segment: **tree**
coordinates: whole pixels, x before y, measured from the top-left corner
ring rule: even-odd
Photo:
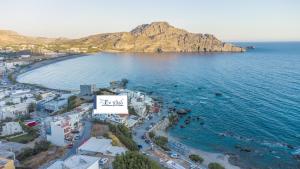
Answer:
[[[163,150],[168,151],[170,150],[167,144],[168,144],[168,138],[164,136],[156,136],[154,139],[154,143],[161,147]]]
[[[146,157],[147,156],[142,155],[135,151],[129,151],[124,154],[116,156],[116,158],[114,162],[113,163],[113,168],[116,169],[160,169],[161,167],[155,162]]]
[[[149,136],[152,140],[155,136],[155,133],[152,131],[150,133],[149,131]]]
[[[126,126],[122,125],[114,125],[110,124],[109,127],[110,131],[115,134],[122,143],[123,144],[130,150],[133,151],[137,151],[138,149],[138,148],[137,144],[133,141],[132,136],[130,131]]]
[[[225,169],[223,166],[218,163],[210,163],[208,166],[209,169]]]
[[[36,104],[34,103],[30,103],[27,108],[28,113],[32,113],[33,112],[36,110]]]
[[[190,154],[192,155],[189,155],[189,157],[192,161],[196,162],[201,163],[205,160],[204,159],[198,155],[194,154]]]
[[[42,100],[42,95],[40,94],[36,95],[35,97],[37,101]]]

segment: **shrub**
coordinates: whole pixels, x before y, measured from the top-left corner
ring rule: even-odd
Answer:
[[[131,133],[129,129],[126,126],[122,125],[114,125],[110,124],[109,127],[110,131],[116,135],[123,145],[125,145],[128,149],[132,151],[136,151],[138,150],[138,146],[137,145],[132,139]]]
[[[167,147],[168,142],[168,138],[163,136],[158,136],[154,138],[154,143],[161,147],[163,150],[168,151],[170,150],[168,146]]]
[[[208,166],[209,169],[225,169],[223,166],[218,163],[210,163]]]
[[[128,111],[130,115],[138,115],[134,108],[132,106],[128,106]]]
[[[201,163],[204,161],[203,158],[198,155],[194,154],[190,154],[192,155],[189,155],[189,157],[192,161],[196,162]]]
[[[129,151],[124,154],[116,156],[115,162],[114,160],[113,163],[113,168],[116,169],[160,169],[161,167],[155,162],[151,160],[145,156],[138,153],[138,152]]]
[[[152,140],[155,136],[155,133],[152,131],[150,133],[149,131],[149,136]]]

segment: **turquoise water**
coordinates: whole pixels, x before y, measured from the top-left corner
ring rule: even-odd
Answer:
[[[129,88],[147,91],[152,91],[154,95],[162,96],[166,104],[172,104],[178,107],[186,107],[192,109],[191,115],[201,115],[201,122],[193,121],[183,129],[178,126],[171,129],[170,133],[188,145],[208,151],[237,154],[243,165],[258,168],[274,168],[291,169],[300,168],[300,164],[292,155],[300,146],[300,43],[294,43],[243,43],[239,45],[252,45],[257,48],[244,53],[189,54],[174,53],[149,55],[145,54],[110,54],[104,53],[67,60],[46,66],[21,75],[18,80],[22,82],[40,84],[51,88],[70,89],[79,89],[79,84],[96,84],[100,87],[107,86],[109,81],[124,78],[130,79]],[[250,149],[251,152],[241,152],[239,147]],[[215,96],[218,91],[223,96]],[[176,100],[179,105],[172,102]]]

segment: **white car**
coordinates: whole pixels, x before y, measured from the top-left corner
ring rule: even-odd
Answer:
[[[165,160],[161,158],[159,160],[160,164],[161,163],[165,162]]]
[[[173,153],[169,156],[172,158],[179,158],[179,155],[175,153]]]

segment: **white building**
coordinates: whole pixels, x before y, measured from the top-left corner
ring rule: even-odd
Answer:
[[[141,92],[132,91],[127,89],[117,89],[113,91],[117,93],[120,95],[127,95],[129,104],[129,106],[131,106],[139,116],[144,117],[146,116],[148,112],[147,107],[152,107],[153,105],[153,99],[150,97]]]
[[[46,135],[47,141],[49,141],[53,144],[59,146],[64,146],[67,144],[66,139],[68,139],[71,135],[71,126],[69,122],[69,121],[62,120],[58,119],[57,121],[51,121],[50,123],[50,127],[47,127],[46,130]]]
[[[30,103],[28,102],[24,102],[22,103],[21,103],[13,105],[8,105],[4,106],[1,108],[0,109],[0,120],[3,120],[7,118],[11,118],[15,119],[17,116],[24,115],[28,112],[28,109],[27,108]]]
[[[119,116],[121,115],[115,114],[103,114],[93,113],[93,118],[98,120],[111,123],[116,124],[126,124],[127,116],[128,115]]]
[[[100,169],[99,166],[99,162],[100,158],[83,155],[74,155],[70,157],[63,161],[61,160],[57,161],[47,168],[48,169]]]
[[[79,107],[74,110],[74,111],[66,113],[65,114],[52,117],[49,117],[44,120],[45,127],[47,140],[54,144],[59,146],[63,146],[66,145],[66,140],[72,140],[73,136],[72,131],[77,131],[81,130],[81,127],[80,122],[83,116],[87,111],[89,109],[87,109]]]
[[[13,90],[11,91],[11,95],[18,95],[27,94],[31,92],[31,90],[29,89],[23,89],[25,90],[21,89],[16,89],[18,90]]]
[[[2,127],[2,131],[1,134],[2,136],[6,136],[15,134],[23,132],[22,128],[19,123],[20,122],[9,122],[5,123]]]
[[[30,55],[22,55],[19,57],[24,58],[28,58],[32,56]]]
[[[83,96],[88,96],[93,95],[93,94],[97,89],[95,84],[91,84],[93,85],[80,85],[80,95]]]

